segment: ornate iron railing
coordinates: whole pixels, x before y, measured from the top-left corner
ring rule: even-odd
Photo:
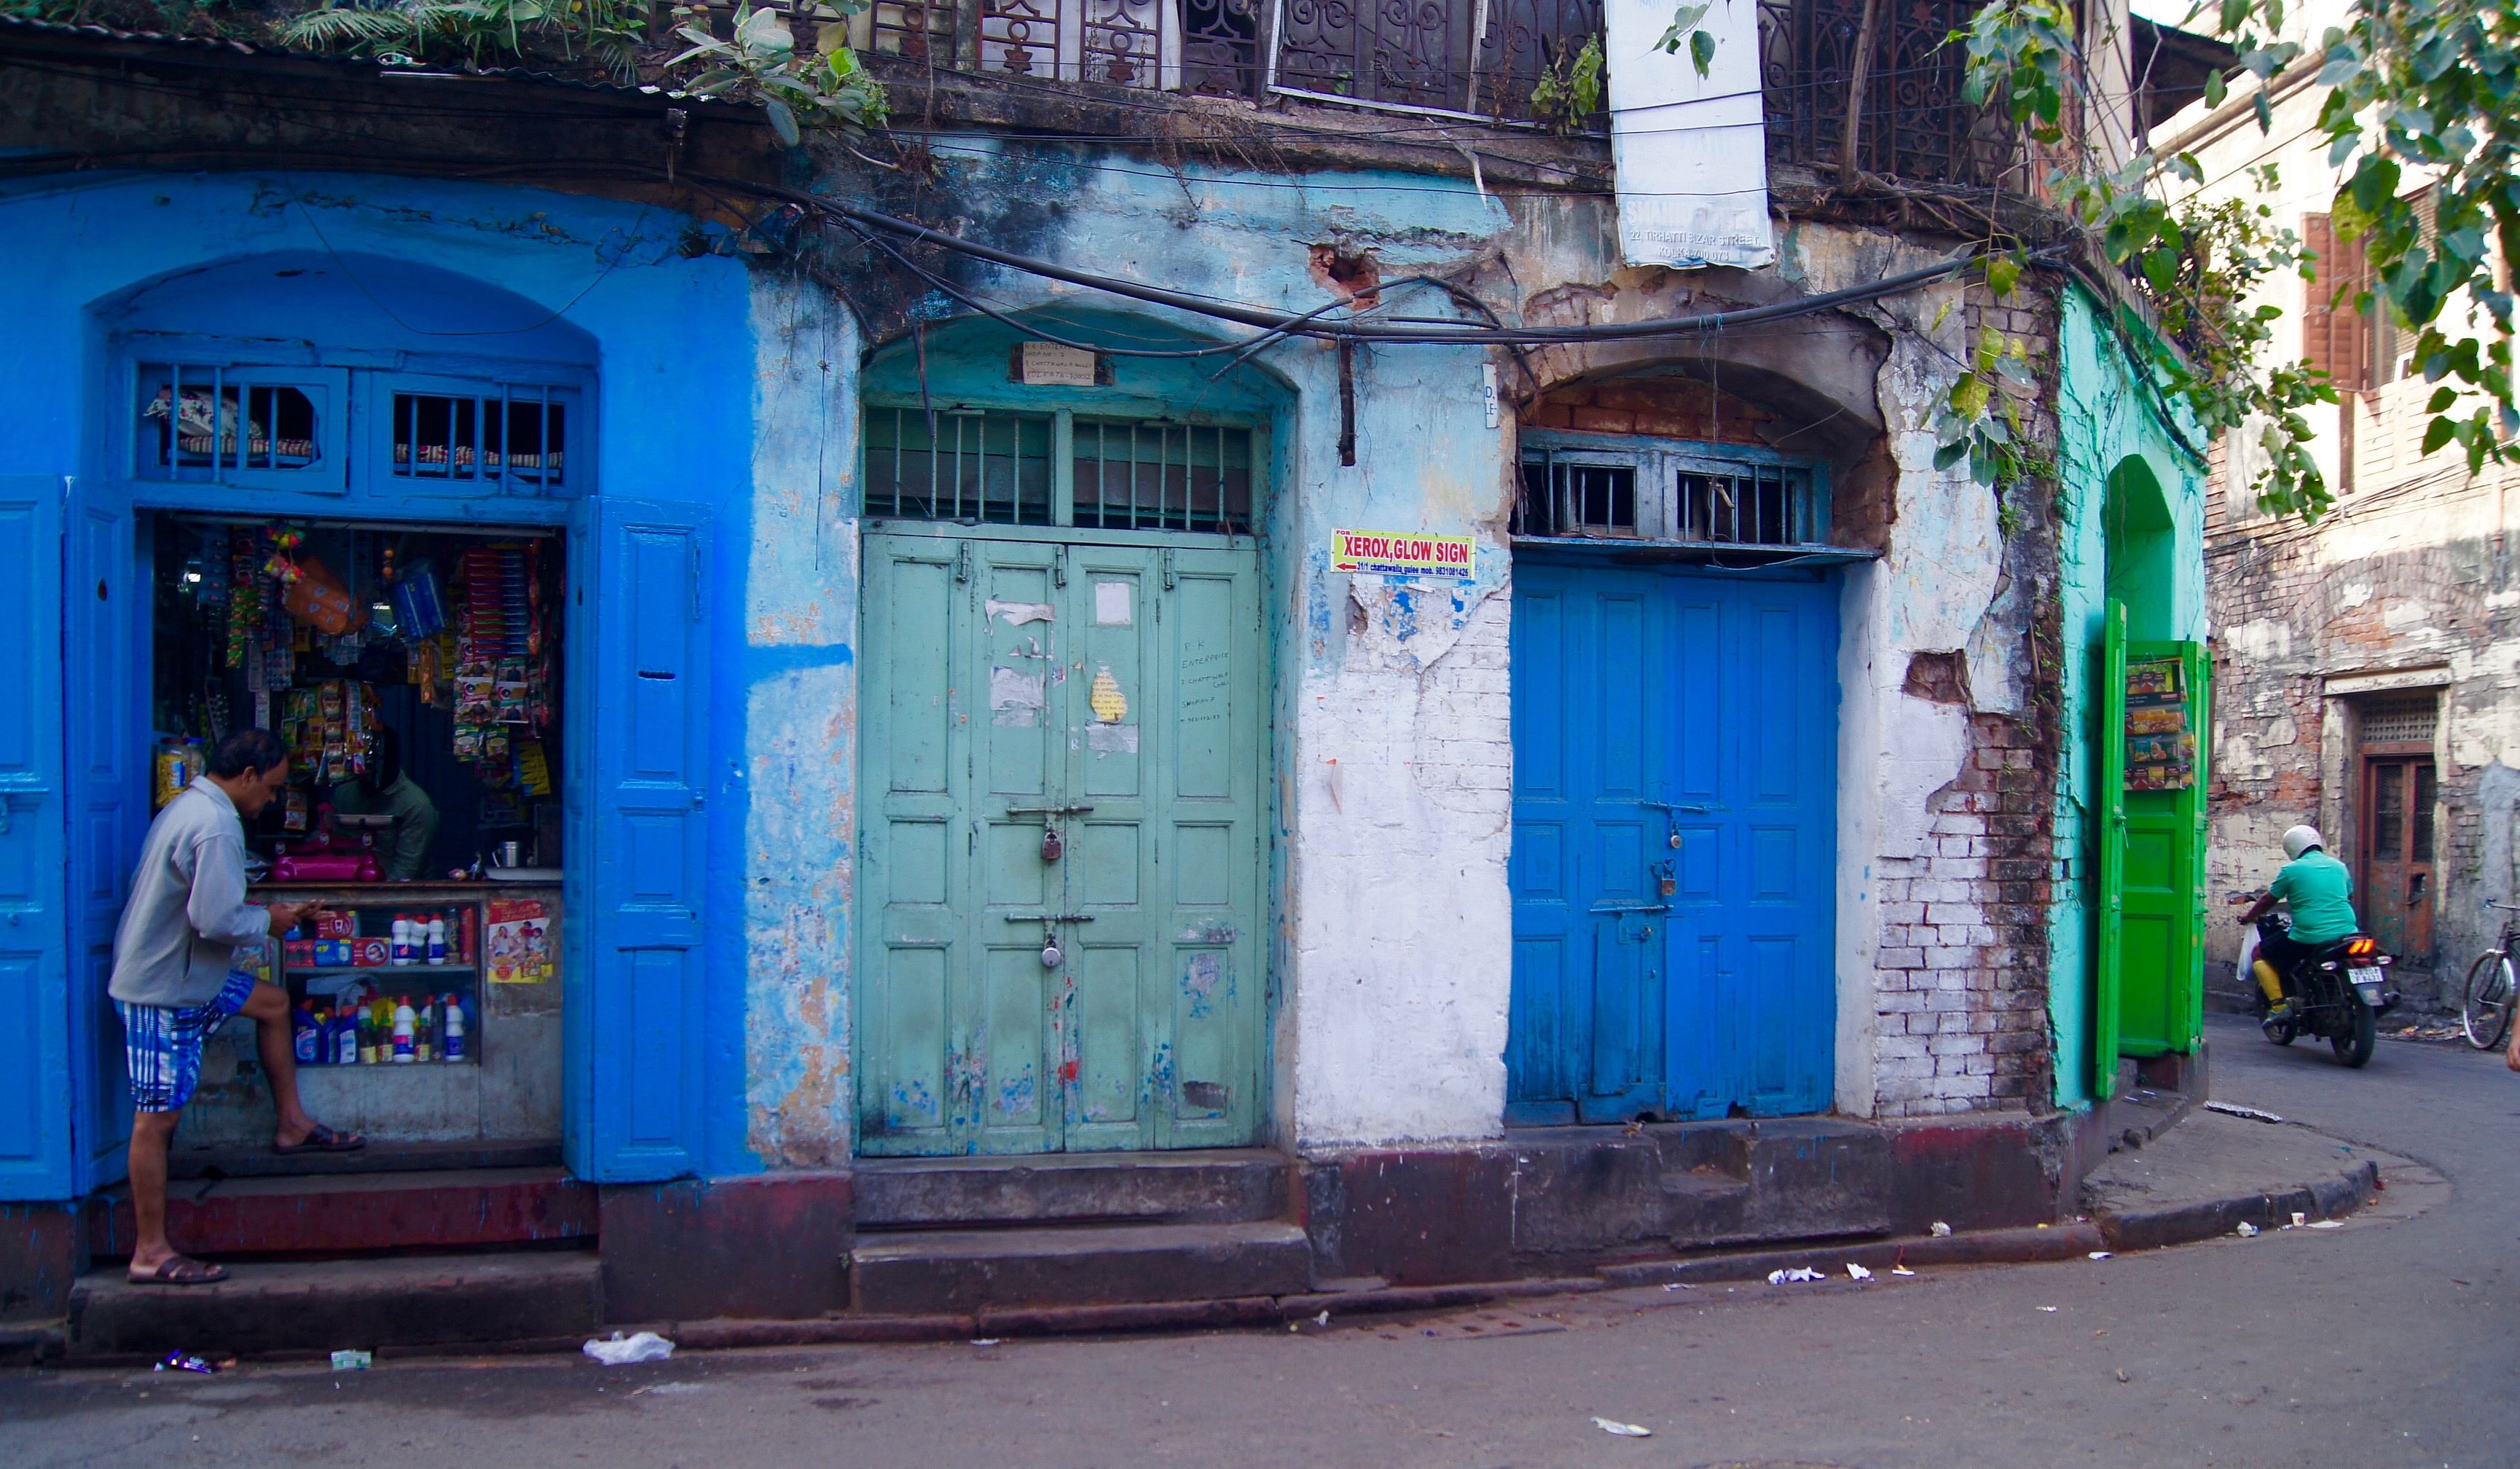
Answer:
[[[1562,56],[1571,59],[1602,26],[1599,0],[1278,0],[1272,91],[1375,107],[1508,121],[1531,121],[1533,94],[1544,72]]]
[[[1969,107],[1962,98],[1966,58],[1946,37],[1968,23],[1981,0],[1881,0],[1868,66],[1856,165],[1864,171],[1896,179],[1988,185],[1996,183],[2014,157],[2011,135],[1988,107]],[[1761,0],[1762,80],[1772,159],[1825,169],[1839,168],[1866,0]]]

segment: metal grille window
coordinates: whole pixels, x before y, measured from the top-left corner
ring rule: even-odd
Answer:
[[[324,457],[324,442],[331,426],[320,423],[316,400],[304,388],[254,380],[220,367],[162,364],[142,367],[139,460],[142,470],[158,478],[210,479],[236,471],[295,471],[315,468]]]
[[[1539,521],[1553,528],[1537,533],[1566,534],[1638,533],[1636,467],[1582,462],[1547,455],[1522,465],[1525,503],[1540,509]]]
[[[1251,435],[1247,429],[1171,423],[1078,418],[1073,427],[1074,525],[1106,529],[1172,529],[1237,534],[1252,534]]]
[[[393,392],[391,399],[391,475],[398,479],[446,482],[471,485],[556,488],[564,483],[567,407],[550,388],[525,388],[474,394]]]
[[[1683,470],[1676,477],[1679,538],[1683,540],[1785,546],[1813,539],[1807,528],[1797,523],[1808,516],[1809,471],[1771,465],[1751,465],[1730,475]]]
[[[2359,739],[2363,746],[2396,745],[2430,747],[2434,744],[2438,715],[2438,700],[2431,692],[2417,695],[2373,699],[2362,704],[2359,710]]]
[[[866,418],[864,505],[869,517],[1044,526],[1053,524],[1050,466],[1051,416],[960,409],[933,413],[911,407],[869,407]]]
[[[1820,470],[1745,450],[1731,455],[1711,446],[1538,430],[1526,432],[1514,534],[1535,537],[1623,537],[1713,547],[1821,548],[1828,541],[1824,477]]]
[[[1544,70],[1560,56],[1571,57],[1603,28],[1599,0],[1424,0],[1420,3],[1358,3],[1354,0],[1281,0],[1270,87],[1277,92],[1410,111],[1514,121],[1531,120],[1531,97]]]

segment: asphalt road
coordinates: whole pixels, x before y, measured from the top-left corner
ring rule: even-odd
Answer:
[[[60,1464],[670,1465],[1045,1466],[1837,1466],[1881,1469],[2069,1465],[2520,1465],[2520,1280],[2511,1262],[2520,1228],[2520,1080],[2496,1058],[2437,1044],[2385,1041],[2367,1071],[2347,1074],[2318,1046],[2279,1051],[2219,1016],[2211,1020],[2216,1092],[2417,1162],[2392,1168],[2382,1207],[2332,1231],[2292,1231],[2095,1262],[1938,1271],[1869,1284],[1629,1292],[1417,1320],[1333,1321],[1328,1330],[713,1354],[632,1370],[547,1359],[390,1365],[364,1373],[251,1368],[213,1379],[127,1373],[24,1373],[0,1380],[0,1434],[9,1469]],[[1650,1428],[1651,1438],[1611,1437],[1595,1416]]]

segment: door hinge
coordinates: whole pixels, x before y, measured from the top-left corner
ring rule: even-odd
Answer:
[[[966,540],[958,546],[956,562],[955,578],[958,583],[968,583],[971,579],[972,574],[973,553],[971,544]]]
[[[687,541],[689,579],[689,596],[688,620],[699,623],[703,619],[702,571],[701,546],[698,538],[696,534]]]
[[[1068,549],[1064,544],[1054,547],[1053,578],[1055,586],[1063,587],[1068,583]]]
[[[1162,589],[1169,591],[1176,587],[1175,555],[1173,548],[1164,548],[1161,553],[1160,560]]]

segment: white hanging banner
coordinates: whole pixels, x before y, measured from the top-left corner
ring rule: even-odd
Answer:
[[[1700,77],[1686,46],[1675,55],[1657,45],[1674,21],[1675,0],[1604,0],[1608,84],[1620,240],[1623,258],[1631,265],[1761,267],[1776,259],[1768,202],[1757,0],[1711,0],[1699,25],[1716,44],[1708,75]]]

